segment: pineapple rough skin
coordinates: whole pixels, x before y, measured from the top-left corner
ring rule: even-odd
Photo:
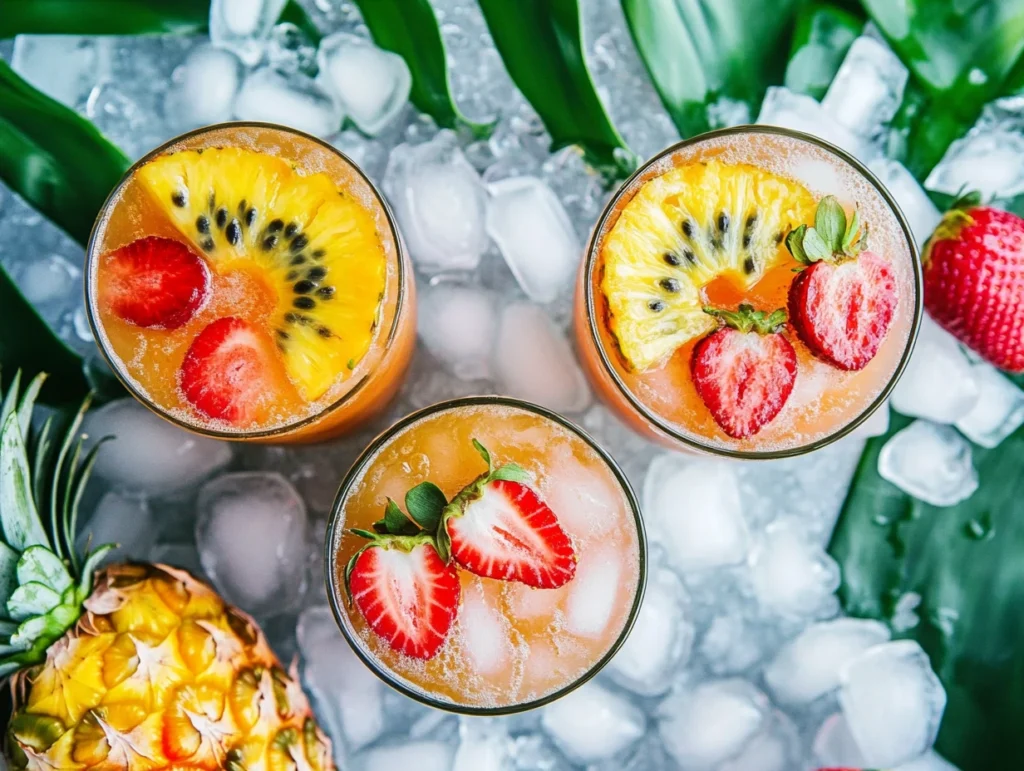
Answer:
[[[14,769],[77,771],[87,769],[154,771],[158,769],[227,769],[231,771],[329,771],[334,768],[329,741],[318,728],[294,670],[286,675],[253,619],[229,605],[209,587],[184,571],[163,565],[132,565],[111,566],[97,574],[96,589],[85,603],[86,612],[70,630],[47,651],[45,662],[13,674],[11,681],[14,712],[7,734],[7,755]]]

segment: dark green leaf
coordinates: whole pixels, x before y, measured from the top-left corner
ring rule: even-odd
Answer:
[[[829,548],[841,566],[844,580],[839,594],[848,613],[888,621],[897,600],[908,591],[920,594],[919,625],[902,634],[920,641],[948,692],[948,703],[937,745],[938,751],[964,771],[997,771],[1016,766],[1024,749],[1024,735],[1019,731],[1024,717],[1024,530],[1024,427],[991,451],[973,445],[973,457],[981,485],[974,495],[954,507],[936,508],[910,497],[877,475],[878,452],[890,436],[910,422],[894,413],[889,434],[870,441],[862,458]]]
[[[472,122],[463,117],[455,105],[451,95],[445,48],[436,17],[428,0],[355,0],[376,45],[402,56],[409,68],[412,76],[410,99],[417,108],[431,116],[439,126],[451,128],[465,124],[476,136],[487,136],[492,126]]]
[[[917,0],[913,2],[894,2],[890,0],[864,0],[864,6],[900,57],[912,71],[916,83],[907,96],[916,106],[909,134],[901,147],[906,151],[905,165],[922,180],[941,158],[948,146],[975,122],[984,104],[1000,93],[1024,51],[1024,0],[989,0],[957,3],[952,0]]]
[[[4,269],[0,265],[0,322],[5,330],[17,330],[16,334],[8,333],[0,334],[0,370],[11,372],[22,370],[25,377],[33,377],[45,371],[49,373],[40,395],[40,400],[51,405],[81,400],[89,390],[89,385],[83,373],[83,360],[56,336],[19,291]]]
[[[29,203],[82,244],[86,243],[94,221],[108,195],[130,165],[129,159],[97,131],[93,125],[65,106],[39,92],[23,80],[0,60],[0,178]]]
[[[442,523],[435,540],[435,547],[441,560],[446,564],[450,563],[451,557],[451,540],[446,528]]]
[[[784,85],[792,91],[809,95],[819,100],[823,97],[837,72],[850,46],[863,27],[865,20],[831,3],[815,2],[805,6],[798,12],[789,61],[786,67]]]
[[[788,249],[796,260],[804,264],[810,264],[811,261],[804,250],[802,241],[807,230],[807,225],[803,224],[792,230],[786,237],[785,242]]]
[[[510,463],[499,467],[489,476],[493,480],[501,480],[517,482],[524,482],[529,480],[529,476],[525,470],[515,463]]]
[[[448,502],[443,492],[433,483],[426,481],[417,485],[408,491],[405,497],[406,508],[410,516],[422,529],[432,533],[436,531],[441,518],[441,513]]]
[[[575,144],[582,149],[588,162],[610,178],[627,175],[636,166],[636,160],[612,124],[598,96],[585,61],[581,37],[580,10],[577,0],[479,0],[492,37],[508,71],[518,87],[539,115],[552,138],[553,150]]]
[[[385,532],[394,535],[413,535],[419,532],[419,528],[416,523],[409,519],[406,515],[393,500],[389,498],[386,507],[383,521]]]
[[[693,136],[714,127],[709,120],[707,106],[723,97],[746,103],[754,117],[768,85],[781,82],[788,51],[789,37],[795,12],[799,4],[797,0],[778,0],[769,7],[753,8],[748,0],[621,0],[638,51],[668,111],[683,137]]]

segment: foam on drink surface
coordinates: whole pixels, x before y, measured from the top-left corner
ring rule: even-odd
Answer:
[[[519,583],[480,578],[458,567],[462,592],[459,614],[447,641],[436,658],[425,662],[399,655],[370,630],[357,610],[342,603],[348,626],[367,654],[415,690],[447,702],[483,707],[498,707],[533,701],[567,686],[592,669],[615,643],[629,617],[640,577],[638,532],[629,502],[614,475],[597,452],[574,433],[545,418],[518,408],[494,405],[461,406],[431,415],[397,433],[364,467],[343,503],[344,528],[367,527],[381,517],[388,496],[401,503],[407,490],[426,479],[438,484],[449,499],[486,469],[470,442],[475,437],[490,451],[496,464],[516,462],[530,474],[533,486],[552,509],[571,538],[579,561],[575,578],[558,589],[535,589]],[[346,532],[341,538],[337,562],[340,587],[346,562],[365,541]]]
[[[900,364],[912,330],[916,303],[914,259],[909,240],[891,206],[863,172],[822,146],[793,137],[771,133],[755,132],[710,138],[687,147],[651,165],[642,176],[621,191],[615,205],[620,210],[646,182],[683,164],[714,159],[727,164],[752,164],[768,172],[800,182],[817,198],[834,194],[849,213],[855,208],[869,228],[868,249],[887,259],[894,272],[899,299],[888,334],[874,359],[860,372],[845,372],[816,359],[792,331],[785,333],[798,355],[798,370],[794,391],[779,415],[753,437],[741,440],[729,438],[716,424],[695,391],[690,372],[690,357],[697,340],[689,341],[662,366],[642,373],[625,372],[606,325],[600,324],[600,342],[626,386],[641,403],[680,433],[708,446],[743,451],[775,451],[803,446],[830,436],[861,416],[878,398]],[[702,290],[703,300],[716,307],[734,307],[741,302],[751,302],[756,308],[768,311],[787,307],[788,289],[794,275],[789,264],[770,269],[753,288],[743,293],[718,278]],[[611,215],[593,239],[598,249],[618,218]],[[601,289],[595,284],[593,290],[599,298]]]

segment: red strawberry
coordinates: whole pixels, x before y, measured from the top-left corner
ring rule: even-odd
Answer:
[[[692,353],[691,368],[694,386],[718,425],[732,438],[745,438],[755,434],[781,411],[794,387],[797,368],[796,355],[792,345],[779,331],[786,320],[786,313],[781,308],[770,315],[744,304],[735,312],[705,308],[706,312],[721,318],[725,325],[698,342]]]
[[[488,464],[488,471],[465,488],[445,508],[437,541],[443,557],[447,551],[461,565],[474,574],[495,579],[517,581],[536,588],[555,588],[565,584],[575,576],[577,558],[569,537],[561,527],[554,513],[526,483],[528,476],[515,463],[493,468],[488,451],[474,439],[474,444]]]
[[[976,206],[978,196],[972,195],[960,199],[945,216],[926,246],[924,258],[924,304],[931,316],[950,333],[996,367],[1013,372],[1024,372],[1024,220],[1013,214],[990,207]]]
[[[273,393],[276,387],[271,375],[276,364],[272,344],[265,334],[240,318],[226,317],[212,322],[195,339],[186,354],[179,373],[179,383],[186,399],[200,412],[209,417],[223,420],[236,425],[248,425],[258,420],[269,393]]]
[[[208,292],[209,274],[204,261],[184,244],[167,238],[147,237],[133,242],[114,251],[104,257],[105,273],[108,277],[103,286],[103,300],[117,316],[131,323],[142,327],[172,329],[185,324],[203,304]]]
[[[395,650],[413,658],[432,659],[444,644],[458,611],[460,596],[460,582],[454,566],[445,564],[436,551],[433,538],[427,534],[402,536],[357,530],[353,532],[371,539],[349,562],[346,568],[345,579],[350,599],[364,617],[372,630]]]
[[[790,233],[785,242],[797,260],[808,265],[792,283],[789,294],[789,312],[793,326],[801,340],[816,356],[843,370],[861,370],[874,358],[890,327],[898,300],[895,278],[891,265],[876,253],[866,251],[867,225],[861,225],[858,212],[847,224],[845,212],[834,197],[826,196],[818,205],[814,227],[801,226]]]

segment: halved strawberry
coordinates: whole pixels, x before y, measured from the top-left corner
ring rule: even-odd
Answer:
[[[248,425],[259,419],[262,406],[276,387],[271,374],[278,364],[274,359],[273,345],[265,333],[240,318],[226,317],[212,322],[196,337],[185,356],[179,372],[179,383],[185,398],[199,411],[209,417],[223,420],[236,425]]]
[[[698,342],[693,351],[691,365],[693,381],[698,394],[709,409],[716,423],[732,438],[744,438],[754,435],[781,411],[794,387],[797,369],[796,355],[792,345],[779,331],[786,320],[786,312],[780,309],[769,315],[744,304],[735,312],[706,308],[705,312],[720,317],[725,325]]]
[[[490,578],[520,582],[536,588],[555,588],[565,584],[575,576],[577,558],[569,537],[561,527],[553,511],[526,482],[528,477],[525,471],[513,463],[493,468],[488,450],[474,440],[474,444],[488,465],[488,470],[460,492],[444,509],[437,543],[443,557],[448,551],[458,563],[474,574]]]
[[[868,226],[861,223],[856,210],[848,225],[845,212],[834,197],[826,196],[818,205],[814,227],[801,226],[790,233],[785,242],[796,259],[807,266],[792,283],[789,294],[789,311],[794,329],[811,352],[836,367],[845,370],[862,370],[876,355],[891,325],[898,299],[895,275],[889,262],[874,252],[865,251]]]
[[[209,271],[204,261],[186,245],[171,239],[156,237],[147,237],[135,241],[104,256],[105,279],[101,291],[101,303],[108,305],[114,314],[128,322],[142,327],[170,329],[179,327],[190,320],[206,299],[209,281]]]
[[[357,534],[370,539],[369,543],[353,556],[346,567],[345,580],[349,596],[374,632],[388,643],[391,648],[413,658],[430,659],[437,654],[445,642],[458,611],[461,590],[458,576],[454,567],[441,559],[430,534],[400,535],[353,530]]]

